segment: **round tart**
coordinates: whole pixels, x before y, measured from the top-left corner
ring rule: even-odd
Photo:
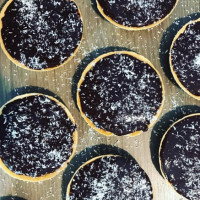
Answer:
[[[160,146],[159,156],[160,160],[160,166],[162,173],[165,178],[170,184],[177,192],[185,197],[190,200],[196,200],[200,199],[200,114],[193,114],[187,116],[180,120],[174,123],[168,130],[163,137]]]
[[[108,136],[114,134],[120,136],[129,134],[129,135],[133,136],[145,131],[154,123],[161,111],[162,106],[163,106],[164,92],[162,81],[159,74],[149,60],[135,53],[127,51],[118,51],[101,55],[89,64],[84,71],[78,84],[77,97],[77,103],[82,116],[90,126],[99,132]]]
[[[42,0],[44,1],[36,0],[9,0],[4,6],[0,14],[0,42],[3,50],[9,59],[17,65],[30,70],[48,70],[60,66],[70,60],[77,51],[82,38],[83,26],[80,12],[76,4],[73,0]]]
[[[96,200],[109,200],[113,199],[128,200],[152,200],[153,198],[152,189],[150,181],[145,172],[141,169],[139,165],[132,160],[128,160],[120,156],[108,155],[97,157],[90,160],[81,166],[76,172],[72,178],[67,188],[67,200],[91,199]]]
[[[35,93],[18,96],[7,103],[1,108],[0,113],[0,166],[10,175],[15,178],[28,181],[42,181],[53,177],[66,167],[74,154],[77,143],[77,135],[75,122],[70,113],[64,105],[53,97]]]
[[[200,19],[196,20],[188,23],[179,30],[172,43],[170,53],[170,65],[172,73],[176,81],[182,89],[186,92],[191,96],[199,100],[200,100]]]
[[[166,19],[172,12],[176,6],[178,2],[178,0],[158,0],[154,1],[150,0],[114,0],[116,1],[110,0],[96,0],[98,9],[103,16],[110,22],[119,27],[128,30],[141,30],[151,28],[157,25]]]

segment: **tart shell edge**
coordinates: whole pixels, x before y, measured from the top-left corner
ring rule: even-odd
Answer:
[[[165,16],[165,17],[154,23],[146,26],[140,27],[130,27],[122,25],[117,23],[110,17],[105,14],[102,7],[100,5],[98,1],[99,0],[96,0],[97,6],[98,9],[102,16],[111,23],[119,28],[124,29],[130,31],[137,31],[150,29],[155,27],[156,26],[157,26],[169,17],[172,13],[176,7],[178,3],[179,0],[176,0],[176,3],[173,8],[168,15]]]
[[[180,195],[185,198],[185,197],[176,190],[175,189],[171,182],[167,179],[163,170],[162,165],[161,155],[160,155],[161,153],[163,142],[170,129],[174,127],[173,126],[185,119],[191,117],[196,116],[200,116],[200,113],[193,113],[195,114],[191,114],[184,117],[178,120],[171,125],[165,133],[162,138],[159,148],[159,160],[160,170],[163,177],[168,184],[169,186],[170,184],[171,188],[173,188],[174,191]]]
[[[92,121],[86,116],[85,115],[82,110],[80,97],[79,95],[79,91],[80,87],[82,84],[86,75],[90,70],[93,66],[93,64],[94,64],[101,60],[101,59],[110,55],[117,54],[117,53],[126,54],[132,56],[149,65],[150,65],[150,67],[154,69],[157,74],[161,82],[162,90],[162,101],[161,105],[157,111],[157,113],[154,117],[154,120],[148,125],[148,129],[152,127],[155,123],[160,115],[163,107],[164,105],[165,97],[165,93],[164,86],[161,75],[151,62],[146,58],[143,56],[133,52],[127,51],[113,51],[115,52],[111,52],[103,54],[95,59],[91,62],[88,65],[83,72],[81,77],[78,83],[77,94],[77,104],[82,117],[84,118],[84,119],[93,129],[106,136],[111,136],[116,135],[113,133],[96,127]],[[131,137],[139,135],[144,132],[140,130],[139,130],[132,133],[125,135],[127,136],[131,136]]]
[[[95,157],[89,160],[83,164],[76,170],[71,179],[67,187],[67,191],[66,196],[67,196],[66,200],[69,200],[68,197],[70,194],[71,182],[72,184],[73,179],[77,173],[80,169],[96,160],[101,158],[105,156],[114,156],[119,157],[119,155],[107,154],[108,155],[103,155]]]
[[[37,177],[32,177],[25,175],[19,175],[10,170],[4,163],[0,157],[0,167],[9,175],[14,178],[25,181],[33,182],[44,181],[52,178],[59,174],[61,171],[65,169],[75,154],[76,146],[77,148],[78,134],[76,130],[73,133],[73,141],[74,141],[72,149],[72,153],[68,160],[62,164],[60,168],[59,168],[55,171],[51,173]],[[72,122],[74,125],[75,123],[75,121],[68,109],[65,105],[53,97],[39,93],[27,93],[29,94],[25,94],[17,96],[5,103],[0,109],[0,115],[2,115],[2,112],[5,106],[10,103],[22,98],[36,95],[41,96],[45,96],[54,101],[59,105],[60,105],[63,110],[64,110],[68,117]]]
[[[89,164],[96,160],[104,157],[109,157],[107,156],[112,157],[110,156],[117,157],[121,157],[120,155],[108,154],[104,155],[103,155],[95,157],[89,160],[83,164],[76,170],[69,183],[67,187],[66,198],[67,196],[66,200],[70,200],[69,198],[71,185],[73,180],[73,179],[79,170]],[[152,187],[152,194],[154,198],[154,191]],[[146,173],[143,169],[144,168],[139,167],[145,172]]]
[[[23,64],[18,61],[12,57],[6,49],[3,41],[1,31],[3,27],[2,19],[5,15],[5,13],[8,7],[14,0],[8,0],[1,10],[0,11],[0,45],[3,51],[9,60],[17,66],[22,67],[20,68],[26,69],[32,71],[39,72],[50,71],[61,67],[66,64],[70,61],[72,60],[72,59],[78,51],[80,47],[81,43],[83,39],[83,31],[82,34],[81,39],[79,44],[74,51],[70,57],[62,63],[61,64],[54,67],[44,69],[40,70],[30,68]],[[80,19],[83,25],[83,21],[81,13],[79,7],[77,6],[78,12],[79,16],[80,14]],[[75,0],[69,0],[76,4]]]
[[[196,20],[193,20],[184,25],[178,32],[174,38],[172,44],[170,48],[170,53],[169,57],[170,69],[173,76],[175,80],[181,88],[182,89],[189,95],[194,98],[198,100],[200,100],[200,96],[197,96],[191,93],[180,81],[175,71],[174,70],[172,62],[172,59],[171,52],[176,41],[179,37],[182,33],[183,34],[188,26],[189,25],[193,23],[200,22],[200,18]]]

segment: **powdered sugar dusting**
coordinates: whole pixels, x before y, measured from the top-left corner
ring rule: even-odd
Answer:
[[[87,74],[80,88],[80,96],[82,109],[84,113],[97,127],[114,133],[118,135],[122,135],[134,132],[139,130],[146,131],[149,124],[153,121],[162,102],[162,89],[161,82],[158,75],[152,67],[133,57],[122,53],[118,53],[106,57],[97,62]]]
[[[196,55],[194,61],[194,67],[197,72],[198,70],[200,74],[200,53]]]
[[[5,17],[2,19],[3,21],[2,37],[6,48],[13,58],[30,68],[37,70],[54,67],[60,65],[70,57],[78,46],[79,46],[82,35],[82,22],[76,5],[73,1],[61,0],[45,0],[41,1],[37,0],[16,0],[11,3],[7,9]]]
[[[8,168],[15,173],[19,175],[23,174],[28,176],[35,177],[53,172],[61,166],[72,154],[73,142],[73,132],[75,131],[75,127],[61,106],[46,96],[36,95],[16,100],[13,102],[6,105],[0,118],[1,124],[0,131],[1,129],[0,140],[0,157]]]
[[[135,199],[140,200],[148,200],[153,199],[151,184],[148,178],[143,170],[139,166],[131,160],[127,160],[121,157],[109,156],[104,156],[96,160],[80,169],[75,175],[70,186],[70,196],[66,199],[73,200],[77,199],[94,200],[103,200],[107,199],[124,200],[131,200]]]
[[[200,133],[199,135],[200,116],[194,116],[185,119],[180,122],[170,129],[162,145],[161,158],[163,164],[162,167],[167,178],[171,182],[173,186],[178,192],[182,194],[187,198],[191,200],[198,200],[200,196]]]
[[[200,94],[200,83],[199,85],[200,77],[200,22],[196,21],[198,22],[191,22],[191,23],[187,25],[186,29],[178,38],[175,42],[172,48],[171,53],[173,68],[183,86],[193,94],[199,96]]]
[[[176,0],[157,0],[159,1],[151,0],[129,0],[125,1],[117,0],[98,0],[99,3],[103,9],[104,13],[110,17],[116,22],[122,25],[132,27],[140,27],[149,25],[154,23],[160,20],[170,13],[171,11],[174,7],[176,3]]]

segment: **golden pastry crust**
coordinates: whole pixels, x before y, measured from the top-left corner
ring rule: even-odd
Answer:
[[[68,197],[70,194],[71,185],[73,180],[73,179],[79,170],[85,166],[88,165],[96,160],[104,157],[105,156],[120,156],[118,155],[107,154],[107,155],[98,156],[93,158],[86,162],[78,168],[72,177],[68,185],[67,190],[67,196],[66,194],[67,198],[66,200],[69,200]]]
[[[163,142],[170,129],[172,128],[178,123],[187,118],[195,116],[200,116],[200,113],[194,113],[196,114],[191,114],[184,117],[178,120],[171,125],[165,133],[162,138],[159,148],[159,162],[161,173],[166,182],[171,186],[171,189],[172,187],[174,191],[182,196],[184,195],[181,194],[176,190],[175,189],[171,182],[168,180],[166,176],[162,167],[163,163],[162,165],[161,153]]]
[[[176,0],[176,3],[173,8],[168,15],[167,15],[163,18],[156,22],[147,26],[139,27],[131,27],[125,26],[115,22],[115,21],[104,13],[103,9],[99,3],[98,0],[96,0],[97,6],[97,7],[99,11],[105,19],[106,19],[111,23],[120,28],[123,29],[130,31],[137,31],[150,29],[155,27],[156,26],[157,26],[169,17],[172,13],[176,7],[178,3],[179,0]]]
[[[180,81],[175,71],[174,72],[174,68],[172,62],[172,56],[171,52],[177,39],[178,39],[180,35],[184,33],[188,26],[189,25],[193,23],[200,22],[200,17],[199,19],[191,21],[183,26],[178,32],[173,40],[172,44],[170,48],[170,53],[169,57],[170,67],[172,74],[175,80],[182,89],[188,94],[192,97],[198,100],[200,100],[200,96],[197,96],[191,93]]]
[[[76,150],[78,138],[78,134],[76,130],[73,133],[73,141],[74,141],[72,149],[72,153],[68,160],[62,164],[60,168],[55,171],[55,172],[47,174],[42,176],[36,177],[32,177],[25,175],[19,175],[10,170],[4,163],[0,156],[0,167],[8,174],[14,178],[25,181],[34,182],[42,181],[50,179],[54,177],[67,167],[68,163],[70,162],[74,155]],[[66,113],[68,117],[72,122],[75,126],[75,121],[71,114],[65,105],[53,97],[39,93],[30,93],[28,94],[20,95],[12,99],[5,104],[0,108],[0,115],[2,115],[3,110],[7,104],[8,104],[15,101],[16,100],[31,96],[45,96],[54,101],[60,106],[62,107],[62,108]]]
[[[70,200],[70,195],[71,185],[74,178],[76,174],[77,174],[79,170],[83,168],[87,165],[91,164],[92,163],[96,160],[104,157],[121,157],[120,155],[108,154],[104,155],[103,155],[95,157],[89,160],[79,167],[74,174],[71,179],[67,187],[66,198],[66,200]],[[154,191],[152,187],[152,194],[154,198]],[[145,171],[141,168],[140,166],[141,170]]]
[[[10,60],[16,65],[24,69],[28,69],[26,70],[41,72],[48,71],[52,70],[57,69],[68,63],[75,55],[78,51],[80,46],[83,39],[83,33],[79,44],[75,50],[70,57],[61,64],[57,66],[40,70],[36,69],[33,69],[28,67],[12,57],[6,49],[6,48],[3,41],[1,31],[3,27],[2,19],[5,15],[5,13],[8,7],[14,0],[8,0],[4,6],[3,7],[0,13],[0,44],[2,49],[5,54],[9,59]],[[77,6],[78,10],[78,14],[80,15],[80,20],[82,21],[82,25],[83,23],[82,16],[80,10],[78,6]],[[75,0],[69,0],[76,4]]]
[[[157,112],[157,113],[151,123],[151,124],[148,125],[148,128],[151,128],[155,123],[157,119],[160,115],[164,104],[165,94],[164,86],[161,75],[160,74],[158,71],[149,60],[142,56],[133,52],[127,51],[113,51],[115,52],[110,52],[102,55],[98,57],[94,60],[87,66],[83,72],[78,84],[77,95],[77,104],[82,117],[83,117],[88,124],[95,130],[102,134],[107,136],[111,136],[115,135],[114,133],[98,128],[95,125],[84,113],[82,110],[81,102],[79,94],[79,90],[84,80],[84,78],[89,71],[94,67],[92,66],[103,58],[114,54],[126,54],[138,59],[146,63],[154,69],[159,77],[159,78],[161,82],[163,94],[162,92],[162,102],[160,107]],[[135,136],[140,134],[144,131],[140,131],[140,130],[129,134],[126,136]]]

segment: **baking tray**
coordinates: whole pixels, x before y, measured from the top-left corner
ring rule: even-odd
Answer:
[[[84,26],[84,37],[80,48],[78,52],[70,62],[59,68],[51,71],[43,72],[35,72],[20,68],[11,63],[1,49],[0,52],[0,106],[13,97],[17,95],[29,92],[40,92],[61,98],[73,115],[78,126],[78,131],[79,137],[76,155],[67,169],[62,172],[56,177],[46,181],[35,183],[24,182],[13,178],[9,176],[0,169],[0,196],[5,196],[10,195],[23,197],[29,200],[57,200],[65,198],[66,186],[75,169],[84,161],[93,156],[110,152],[113,153],[127,153],[119,149],[120,147],[133,156],[139,164],[146,172],[150,179],[153,187],[154,199],[159,200],[183,200],[184,198],[177,194],[163,179],[159,171],[157,155],[160,139],[168,127],[176,120],[189,113],[200,112],[200,102],[190,97],[175,84],[169,69],[168,55],[168,51],[173,38],[181,26],[190,20],[200,17],[200,0],[180,0],[172,15],[154,29],[134,32],[123,30],[116,27],[101,17],[96,8],[95,0],[76,0],[82,14]],[[114,50],[120,50],[123,49],[128,49],[143,55],[150,60],[161,74],[164,82],[165,90],[165,102],[163,111],[161,116],[153,128],[146,132],[138,136],[130,138],[126,136],[120,137],[115,136],[109,137],[104,136],[91,129],[82,118],[76,106],[75,97],[77,82],[83,70],[90,61],[102,53]],[[0,0],[1,5],[5,2]],[[106,145],[114,145],[114,147]]]

